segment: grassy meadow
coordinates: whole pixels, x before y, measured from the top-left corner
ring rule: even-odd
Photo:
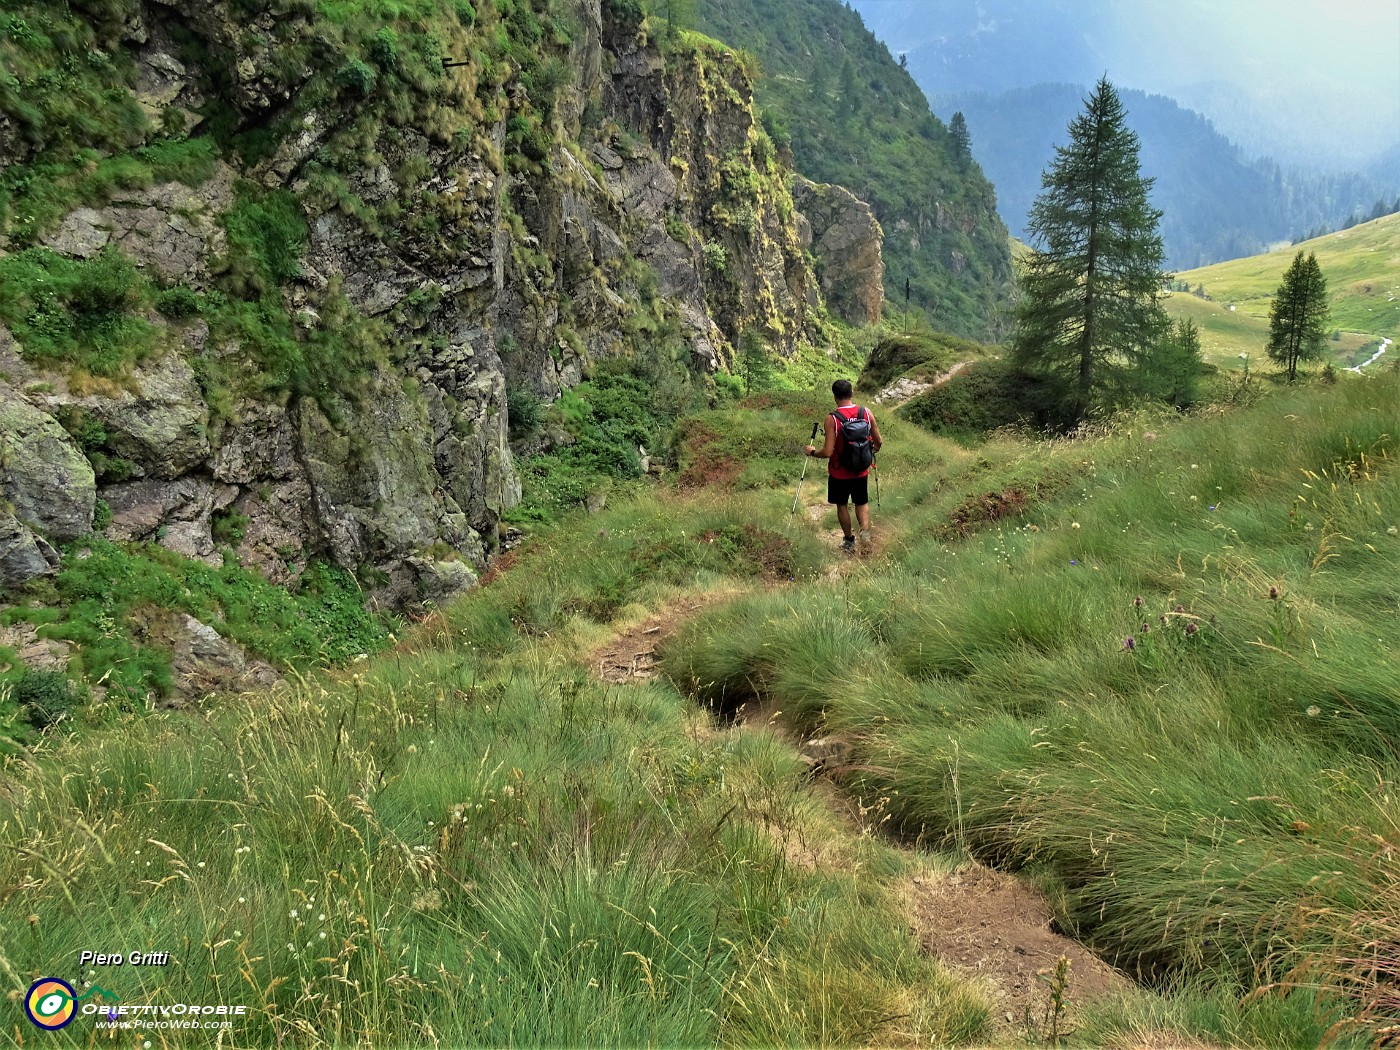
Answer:
[[[1314,999],[1309,1016],[1324,1029],[1349,1017],[1384,1016],[1400,894],[1395,796],[1400,718],[1396,577],[1400,564],[1400,485],[1394,467],[1394,419],[1400,383],[1395,374],[1269,397],[1248,411],[1203,413],[1188,421],[1126,420],[1098,439],[1032,446],[1011,438],[963,453],[894,442],[886,456],[885,558],[868,572],[804,592],[757,594],[696,618],[671,645],[666,667],[688,690],[721,707],[764,696],[807,730],[846,735],[858,750],[855,790],[891,798],[906,835],[1025,871],[1048,887],[1066,923],[1118,965],[1150,981],[1239,990],[1347,991],[1333,1012]],[[1266,1045],[1312,1045],[1320,1034],[1293,1021],[1253,1036]]]
[[[1060,921],[1146,987],[1083,1011],[1068,1042],[1083,1046],[1206,1044],[1249,1046],[1365,1045],[1383,1021],[1400,913],[1397,849],[1400,503],[1394,435],[1398,374],[1265,394],[1251,408],[1126,417],[1081,440],[1040,443],[1007,436],[970,448],[932,437],[885,409],[876,555],[842,563],[827,539],[835,517],[788,519],[803,444],[827,396],[769,392],[682,421],[669,483],[545,528],[470,596],[431,612],[383,654],[272,691],[140,716],[65,739],[59,726],[7,760],[0,778],[0,973],[13,994],[44,974],[101,983],[127,1000],[247,1003],[250,1016],[221,1045],[821,1046],[1042,1044],[1044,1031],[1002,1026],[990,989],[920,953],[898,892],[913,874],[936,879],[970,856],[1020,872],[1046,890]],[[730,726],[705,709],[771,700],[794,729],[843,736],[857,757],[839,785],[852,810],[836,807],[780,732]],[[620,686],[598,681],[590,654],[623,629],[678,605],[701,606],[662,649],[664,677]],[[78,972],[81,949],[171,951],[169,968]],[[14,1006],[2,1038],[27,1047],[38,1040]],[[44,1045],[91,1043],[91,1021],[81,1019]],[[179,1045],[214,1045],[215,1034],[181,1033]],[[810,843],[822,843],[827,863],[802,860]],[[811,469],[804,497],[820,501]]]
[[[1400,339],[1400,215],[1390,215],[1358,226],[1262,254],[1175,274],[1194,290],[1203,285],[1207,299],[1176,291],[1167,298],[1167,310],[1175,318],[1190,318],[1199,325],[1204,358],[1223,368],[1241,368],[1240,354],[1250,354],[1252,368],[1269,367],[1264,351],[1268,338],[1269,307],[1288,266],[1299,250],[1316,254],[1327,282],[1331,308],[1330,327],[1341,335],[1328,343],[1331,360],[1340,367],[1366,360],[1381,338]]]

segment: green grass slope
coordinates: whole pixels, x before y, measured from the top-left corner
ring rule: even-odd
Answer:
[[[1176,291],[1168,298],[1167,309],[1172,316],[1193,318],[1200,328],[1205,358],[1227,368],[1240,366],[1239,354],[1250,354],[1254,368],[1261,366],[1268,337],[1268,311],[1288,265],[1299,250],[1316,254],[1326,280],[1331,304],[1330,326],[1342,334],[1328,345],[1335,364],[1348,366],[1366,359],[1381,338],[1400,339],[1400,213],[1271,252],[1176,274],[1194,290],[1202,285],[1209,300]]]
[[[63,739],[61,723],[0,771],[0,981],[17,994],[41,974],[102,981],[127,1002],[245,1002],[236,1045],[984,1045],[994,1036],[986,994],[920,953],[895,892],[900,879],[969,855],[1030,873],[1049,890],[1061,923],[1160,987],[1085,1010],[1073,1039],[1080,1046],[1181,1043],[1315,1047],[1330,1026],[1361,1043],[1382,1023],[1389,964],[1371,950],[1400,933],[1398,822],[1400,500],[1393,416],[1400,376],[1388,374],[1268,395],[1251,408],[1132,419],[1098,436],[1043,444],[1005,437],[971,450],[940,440],[886,411],[875,557],[833,565],[834,516],[788,518],[803,442],[829,401],[823,391],[769,393],[689,417],[678,430],[675,484],[547,529],[472,595],[433,613],[389,651],[338,671],[194,710],[124,715],[116,728]],[[769,730],[726,729],[696,707],[771,699],[797,729],[844,736],[856,756],[842,784],[868,822],[843,831],[788,744]],[[669,679],[615,686],[596,680],[590,654],[619,630],[665,610],[706,603],[662,651]],[[106,945],[173,953],[171,968],[77,973],[76,951]],[[803,865],[793,844],[833,842],[836,864]],[[873,833],[885,816],[922,849],[895,850]],[[74,1046],[92,1036],[84,1019],[53,1041]]]
[[[233,1045],[664,1046],[863,1044],[875,1036],[918,1045],[981,1042],[990,1012],[983,994],[919,954],[888,888],[908,862],[873,838],[839,834],[807,786],[807,769],[774,733],[723,731],[665,682],[618,686],[596,681],[579,655],[674,596],[810,578],[822,559],[814,537],[753,527],[749,506],[708,493],[632,503],[550,535],[472,597],[428,619],[392,652],[342,673],[192,711],[129,718],[110,734],[50,740],[7,767],[0,782],[8,810],[0,822],[0,982],[17,996],[40,975],[95,981],[130,1003],[245,1003]],[[170,967],[78,972],[77,952],[91,947],[172,952]],[[811,869],[792,861],[801,843],[842,841],[840,868]],[[93,1021],[81,1017],[54,1045],[85,1044]],[[27,1026],[15,1004],[6,1025],[23,1035]],[[184,1045],[215,1045],[216,1033],[194,1033]]]
[[[715,704],[763,695],[812,732],[842,734],[856,743],[859,789],[892,797],[907,832],[1041,875],[1055,889],[1063,921],[1124,967],[1149,977],[1244,994],[1261,985],[1325,990],[1316,1019],[1362,1025],[1384,1019],[1386,978],[1365,961],[1369,948],[1400,931],[1399,831],[1393,802],[1400,770],[1400,611],[1392,581],[1400,570],[1400,472],[1395,471],[1395,416],[1400,377],[1390,373],[1269,398],[1248,411],[1141,420],[1094,440],[1032,445],[1006,438],[965,453],[900,437],[883,456],[886,559],[858,581],[737,601],[694,622],[671,646],[666,664],[676,680]],[[1255,1032],[1262,1045],[1314,1045],[1315,1027]]]

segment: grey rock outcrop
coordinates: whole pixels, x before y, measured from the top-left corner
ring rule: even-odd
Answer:
[[[303,14],[239,16],[227,0],[144,0],[126,32],[132,95],[157,125],[193,127],[206,91],[215,89],[236,127],[268,131],[268,149],[254,162],[226,152],[201,186],[163,182],[72,211],[43,234],[48,249],[76,260],[118,249],[156,282],[235,294],[218,277],[231,263],[225,216],[249,196],[273,190],[302,209],[307,236],[297,263],[264,300],[292,320],[293,338],[308,343],[339,332],[327,319],[349,312],[374,331],[375,353],[356,359],[346,384],[237,383],[267,365],[235,324],[145,316],[158,330],[157,349],[128,372],[96,384],[30,359],[0,336],[0,439],[6,443],[0,498],[15,508],[3,531],[7,579],[52,568],[52,547],[89,531],[96,498],[106,500],[112,539],[156,542],[189,557],[220,563],[217,536],[240,535],[235,556],[277,582],[290,582],[313,557],[326,557],[377,582],[376,601],[401,607],[469,588],[498,546],[502,516],[522,495],[507,430],[509,385],[547,402],[582,380],[592,362],[654,350],[638,332],[664,328],[667,340],[685,339],[699,369],[728,368],[743,340],[755,337],[777,354],[792,355],[817,333],[821,299],[801,241],[787,175],[756,119],[751,73],[739,57],[708,45],[685,46],[666,57],[602,0],[568,0],[572,40],[559,48],[572,70],[533,152],[508,144],[508,129],[540,117],[519,77],[485,85],[449,77],[431,89],[452,121],[361,120],[350,99],[300,91],[314,71],[300,66],[315,31]],[[868,270],[870,231],[852,197],[817,213],[815,240]],[[193,38],[222,69],[212,82],[190,67],[175,39]],[[529,451],[570,439],[547,428]],[[347,141],[364,163],[345,164]]]
[[[59,544],[69,541],[90,531],[96,498],[95,478],[90,463],[52,416],[34,407],[6,382],[0,380],[0,500],[10,505],[14,518]]]
[[[883,232],[870,206],[842,186],[815,183],[799,175],[793,177],[792,196],[811,233],[803,239],[819,259],[818,271],[822,290],[829,306],[851,324],[878,324],[882,313],[884,268],[882,253]]]
[[[55,571],[59,563],[57,552],[12,515],[7,513],[0,513],[0,595],[6,589],[16,587],[34,578]]]
[[[44,238],[44,244],[59,253],[77,258],[92,258],[108,245],[116,245],[133,261],[168,280],[176,280],[201,288],[207,283],[209,262],[224,251],[226,235],[216,219],[233,202],[234,171],[225,164],[217,163],[214,176],[196,189],[177,183],[164,183],[140,190],[127,191],[100,208],[80,208],[69,214],[55,231]]]

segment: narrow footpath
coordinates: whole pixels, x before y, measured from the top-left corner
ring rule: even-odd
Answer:
[[[909,929],[924,951],[955,971],[983,981],[997,1006],[994,1019],[1003,1036],[1013,1039],[1039,1024],[1043,1030],[1055,970],[1062,957],[1069,962],[1070,1007],[1063,1021],[1072,1028],[1077,1007],[1131,990],[1132,982],[1078,942],[1052,929],[1052,909],[1042,894],[1024,882],[969,860],[948,875],[917,861],[915,849],[894,839],[888,843],[910,855],[921,874],[906,876],[888,887],[903,905]],[[722,732],[749,732],[764,725],[779,731],[815,772],[809,789],[832,813],[831,825],[850,838],[847,843],[795,844],[789,850],[790,861],[808,868],[839,864],[856,838],[873,830],[861,822],[859,802],[842,791],[839,777],[842,747],[838,740],[805,739],[792,733],[778,712],[744,711]],[[740,590],[683,597],[619,632],[582,659],[599,680],[618,686],[648,681],[659,676],[659,649],[690,617],[747,592]],[[1133,1046],[1159,1048],[1183,1044],[1147,1038]],[[839,576],[854,559],[837,553],[834,570]]]

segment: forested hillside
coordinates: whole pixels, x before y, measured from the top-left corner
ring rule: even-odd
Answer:
[[[854,12],[834,0],[704,0],[697,7],[702,31],[755,53],[765,71],[755,90],[769,128],[780,143],[790,144],[796,169],[814,180],[843,184],[872,205],[885,231],[886,292],[892,303],[903,304],[907,285],[910,303],[927,311],[934,325],[963,335],[997,338],[1005,332],[1010,276],[1009,249],[993,186],[944,123],[932,114],[919,87]]]

